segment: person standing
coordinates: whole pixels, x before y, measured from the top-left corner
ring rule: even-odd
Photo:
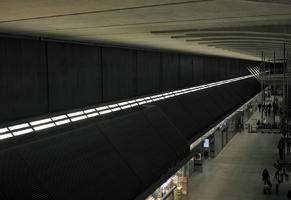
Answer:
[[[280,182],[281,184],[282,182],[282,174],[280,174],[280,170],[278,168],[275,173],[275,177],[276,189],[276,193],[280,192],[279,191]]]
[[[272,185],[270,180],[270,176],[268,170],[266,169],[264,169],[262,175],[262,180],[264,184],[264,194],[271,194],[271,189]]]
[[[278,145],[277,146],[279,152],[279,156],[280,160],[283,160],[283,156],[284,152],[283,153],[284,149],[284,140],[282,137],[279,141]]]
[[[287,153],[290,154],[290,140],[288,139],[286,139]]]
[[[256,124],[257,125],[257,129],[259,129],[261,124],[260,120],[258,120]]]
[[[261,106],[263,105],[259,104],[258,105],[259,113],[261,110]]]

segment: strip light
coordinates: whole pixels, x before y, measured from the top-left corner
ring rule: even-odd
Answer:
[[[60,115],[62,116],[52,117],[52,120],[55,121],[67,118],[67,115]]]
[[[0,140],[1,140],[12,137],[14,136],[10,133],[6,134],[0,135]]]
[[[68,119],[66,119],[61,121],[56,122],[56,125],[60,125],[72,122]]]
[[[70,119],[73,121],[77,121],[87,118],[87,116],[84,115]]]
[[[1,130],[0,128],[0,133],[4,133],[10,131],[6,128],[2,128]]]
[[[92,118],[90,117],[94,117],[99,115],[100,114],[96,112],[94,113],[88,114],[87,117]]]
[[[30,129],[26,129],[19,131],[18,131],[11,133],[15,136],[26,134],[34,131],[32,130],[34,129],[28,128]]]
[[[94,109],[87,109],[89,110],[85,110],[84,113],[87,113],[85,114],[90,113],[97,111]]]
[[[93,117],[98,116],[100,114],[97,112],[89,114],[86,116],[90,118]]]
[[[72,117],[84,114],[83,111],[79,111],[77,112],[76,112],[68,114],[69,117]]]
[[[258,76],[258,70],[253,68],[250,70],[252,75],[249,75],[231,79],[216,82],[188,88],[173,91],[140,98],[134,99],[127,101],[123,101],[113,104],[106,105],[99,107],[87,109],[52,117],[51,118],[41,119],[32,122],[15,125],[7,127],[0,128],[0,140],[15,136],[21,135],[32,132],[37,132],[37,131],[74,122],[76,121],[83,120],[93,117],[119,111],[122,110],[141,105],[152,102],[154,102],[173,97],[194,92],[205,89],[233,82],[250,78]]]
[[[46,123],[51,121],[51,120],[49,117],[48,119],[44,119],[36,121],[30,122],[30,125],[34,126],[37,125]]]
[[[24,128],[29,127],[29,124],[27,123],[23,124],[21,124],[8,127],[8,128],[10,131]]]
[[[50,128],[55,126],[55,124],[54,123],[51,123],[47,124],[39,126],[34,127],[34,131],[35,129],[36,131],[45,129]]]

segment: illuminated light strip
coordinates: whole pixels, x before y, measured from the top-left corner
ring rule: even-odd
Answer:
[[[111,110],[107,110],[99,112],[100,115],[106,114],[112,112]]]
[[[255,71],[254,67],[249,67],[247,68],[250,73],[258,80],[259,73]]]
[[[73,122],[76,121],[82,120],[87,118],[87,116],[85,115],[81,115],[83,116],[74,117],[76,118],[71,118],[71,119]]]
[[[250,68],[247,68],[251,74],[255,75],[256,74],[253,69],[254,68],[248,67]]]
[[[103,110],[108,109],[108,106],[103,106],[101,107],[97,107],[96,110],[99,111]]]
[[[32,128],[28,128],[30,129],[26,129],[19,131],[13,132],[13,135],[16,136],[26,134],[34,131],[33,130]]]
[[[46,123],[51,121],[53,121],[49,118],[45,119],[39,120],[31,122],[30,121],[30,125],[34,126],[37,125]]]
[[[144,98],[138,98],[140,99],[136,99],[136,102],[144,101]]]
[[[86,116],[89,118],[94,117],[99,115],[99,113],[97,112],[89,114]]]
[[[109,108],[113,108],[118,107],[118,104],[113,104],[108,106]]]
[[[25,134],[27,130],[29,132],[41,130],[47,128],[53,127],[53,126],[65,124],[80,120],[105,114],[118,111],[122,109],[125,109],[148,103],[165,99],[185,94],[190,93],[201,90],[237,81],[253,77],[257,77],[253,75],[249,75],[241,77],[225,80],[192,87],[159,94],[140,98],[113,104],[100,107],[84,110],[62,115],[35,121],[29,123],[32,125],[33,129],[31,128],[14,132],[13,132],[12,136],[19,134]],[[15,130],[29,127],[28,123],[21,124],[12,126],[0,129],[0,133],[11,134],[11,131]],[[39,124],[38,123],[44,123],[52,121],[55,123],[51,123],[40,126],[34,126]],[[48,121],[41,121],[46,120]],[[95,111],[100,111],[98,112]],[[0,137],[1,139],[1,134]]]
[[[127,106],[122,106],[121,109],[126,109],[132,107],[129,105],[125,105]]]
[[[121,108],[117,107],[118,108],[113,108],[112,110],[113,112],[121,110]]]
[[[61,125],[72,122],[68,119],[64,119],[66,120],[58,121],[56,123],[57,127],[59,125]]]
[[[55,124],[54,123],[50,123],[48,124],[47,124],[39,126],[33,127],[35,131],[36,129],[36,131],[45,129],[50,128],[55,126]]]
[[[24,124],[17,125],[8,127],[8,128],[10,131],[19,129],[24,128],[30,127],[29,126],[29,124],[28,123],[24,123]]]
[[[0,133],[4,133],[10,131],[6,128],[1,128],[0,131]]]
[[[55,121],[67,118],[67,115],[60,115],[62,116],[52,117],[52,120]]]
[[[12,137],[14,136],[10,133],[6,134],[0,135],[0,140],[1,140]]]
[[[94,109],[89,109],[84,111],[84,113],[87,113],[85,114],[90,113],[97,111],[93,108]]]
[[[129,103],[125,102],[121,102],[123,103],[118,103],[119,106],[127,105]]]
[[[69,117],[72,117],[84,114],[84,112],[83,111],[80,111],[76,112],[68,114]]]

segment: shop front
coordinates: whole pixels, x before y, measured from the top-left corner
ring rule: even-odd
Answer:
[[[189,179],[187,172],[187,165],[185,165],[179,170],[169,179],[157,189],[156,190],[153,194],[149,196],[146,200],[179,200],[183,197],[181,196],[187,195],[188,191],[188,177]]]

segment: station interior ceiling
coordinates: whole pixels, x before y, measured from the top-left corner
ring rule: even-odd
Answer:
[[[145,1],[135,0],[88,0],[84,1],[68,0],[0,0],[0,33],[4,35],[16,35],[55,39],[116,46],[124,46],[132,48],[151,49],[163,50],[206,55],[212,55],[253,60],[260,60],[263,51],[267,59],[272,59],[275,51],[276,58],[283,58],[283,42],[287,48],[291,45],[291,0],[149,0]]]

